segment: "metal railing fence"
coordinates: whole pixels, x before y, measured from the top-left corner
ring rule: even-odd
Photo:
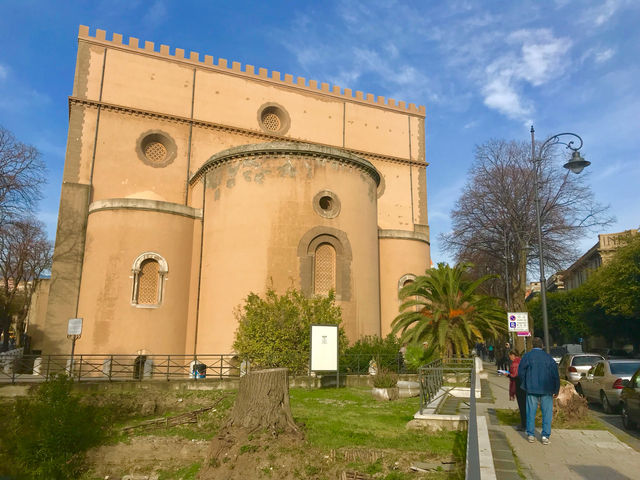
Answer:
[[[45,380],[59,373],[65,373],[78,381],[141,381],[151,379],[173,380],[239,377],[243,364],[237,355],[229,354],[184,355],[121,355],[84,354],[71,357],[67,355],[26,355],[6,361],[0,371],[0,383],[33,382]]]
[[[470,388],[468,428],[467,429],[467,444],[466,453],[465,480],[480,480],[481,476],[479,450],[479,441],[476,402],[475,391],[477,379],[476,370],[472,365]]]
[[[471,382],[471,373],[474,368],[474,358],[451,358],[446,360],[440,359],[435,360],[430,363],[423,366],[418,369],[418,380],[420,384],[420,413],[422,414],[425,407],[435,399],[442,388],[469,387]]]
[[[342,354],[339,358],[339,363],[340,373],[364,375],[369,374],[372,366],[372,360],[375,364],[374,369],[378,371],[384,369],[396,373],[411,373],[415,374],[416,370],[408,367],[405,363],[402,354],[384,354],[368,353],[366,354]]]

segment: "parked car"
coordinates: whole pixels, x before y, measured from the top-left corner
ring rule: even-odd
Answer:
[[[627,430],[636,427],[640,422],[640,370],[637,370],[629,381],[623,381],[623,389],[621,395],[621,412],[623,425]]]
[[[587,371],[598,361],[604,360],[603,356],[597,354],[583,353],[579,354],[573,353],[567,353],[562,358],[558,366],[560,379],[565,379],[576,385],[583,375],[586,375]]]
[[[602,404],[605,413],[611,413],[619,407],[621,393],[623,389],[623,380],[630,380],[632,376],[640,367],[640,360],[612,359],[596,362],[588,371],[585,377],[582,377],[576,386],[576,390],[585,397],[587,401],[598,402]]]

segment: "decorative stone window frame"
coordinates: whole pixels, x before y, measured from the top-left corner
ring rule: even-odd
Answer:
[[[414,281],[418,277],[414,274],[408,273],[404,275],[398,280],[398,293],[404,287],[408,280],[409,281]]]
[[[153,252],[145,252],[137,257],[133,263],[132,270],[132,276],[131,305],[137,308],[157,308],[161,306],[163,300],[164,290],[164,285],[168,272],[168,265],[165,259],[160,254]],[[150,259],[155,260],[158,264],[158,282],[157,303],[153,304],[139,304],[138,301],[139,275],[141,270],[141,266],[144,261]]]
[[[346,234],[340,230],[329,227],[315,227],[303,235],[298,245],[298,255],[300,263],[300,273],[301,289],[304,294],[308,296],[314,295],[314,285],[315,253],[319,245],[326,243],[330,244],[334,249],[336,254],[336,276],[335,280],[336,286],[336,300],[349,301],[351,297],[350,287],[351,281],[351,272],[352,250]]]
[[[171,136],[167,133],[161,130],[147,130],[138,137],[136,144],[136,152],[139,159],[145,164],[154,168],[162,168],[167,166],[173,162],[177,156],[177,145]],[[157,142],[163,145],[167,152],[166,156],[162,162],[155,162],[146,157],[145,148],[152,142]]]
[[[258,124],[263,131],[270,134],[279,135],[285,135],[289,130],[291,122],[289,114],[282,105],[273,102],[269,102],[260,106],[257,113]],[[280,128],[277,130],[273,130],[267,127],[264,121],[265,117],[270,114],[272,114],[277,116],[280,122]]]
[[[334,192],[327,190],[322,190],[315,195],[313,199],[313,208],[316,213],[322,217],[330,219],[337,217],[339,215],[341,208],[341,203],[338,197]],[[328,205],[325,204],[326,201]]]

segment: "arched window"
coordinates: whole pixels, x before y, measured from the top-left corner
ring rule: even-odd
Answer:
[[[331,289],[336,290],[336,252],[333,246],[328,243],[322,243],[315,249],[314,268],[314,293],[317,295],[327,295]]]
[[[405,286],[410,284],[414,282],[416,277],[414,274],[404,274],[399,280],[398,283],[398,292]]]
[[[337,229],[324,226],[319,226],[311,229],[302,236],[298,246],[298,255],[300,263],[300,275],[301,289],[305,295],[325,295],[333,288],[338,301],[351,301],[350,287],[351,283],[351,266],[352,256],[350,243],[345,233]]]
[[[132,276],[133,282],[132,289],[131,304],[140,307],[152,308],[161,306],[164,290],[164,285],[168,269],[167,262],[159,254],[152,252],[146,252],[135,259],[132,269]]]

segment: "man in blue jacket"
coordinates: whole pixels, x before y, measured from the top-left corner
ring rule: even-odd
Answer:
[[[559,374],[557,365],[553,358],[542,349],[543,341],[538,336],[532,340],[533,349],[522,357],[518,370],[518,375],[521,379],[521,388],[527,392],[526,401],[526,430],[529,443],[535,442],[535,418],[539,404],[542,414],[542,433],[541,442],[545,445],[549,444],[553,411],[553,399],[558,393],[560,385]]]

